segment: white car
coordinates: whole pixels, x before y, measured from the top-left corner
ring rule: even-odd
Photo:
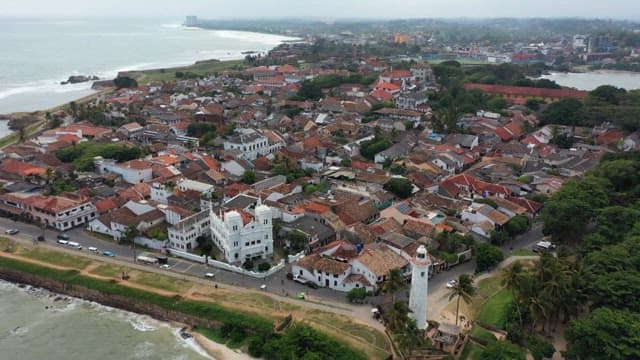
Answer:
[[[98,248],[94,247],[88,247],[88,250],[92,252],[96,252],[96,253],[98,252]]]
[[[166,269],[165,270],[171,269],[171,266],[168,264],[162,264],[164,265],[160,265],[161,270],[162,269]]]
[[[5,231],[5,234],[12,235],[18,234],[20,231],[17,229],[9,229]]]
[[[215,274],[213,273],[205,273],[205,277],[208,278],[214,278],[215,276]]]
[[[446,287],[450,289],[456,286],[457,282],[457,280],[451,280],[447,282]]]

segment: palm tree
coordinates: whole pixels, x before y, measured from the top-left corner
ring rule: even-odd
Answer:
[[[522,295],[523,279],[522,265],[518,260],[510,266],[502,269],[502,279],[501,284],[511,291],[514,296],[515,302],[516,307],[518,312],[520,326],[522,326],[522,314],[520,308],[520,304]]]
[[[390,294],[392,298],[392,302],[394,305],[396,301],[395,294],[396,292],[406,287],[406,280],[403,275],[401,269],[393,269],[390,270],[384,283],[382,289],[386,294]]]
[[[534,332],[538,320],[542,320],[544,321],[548,316],[549,305],[545,298],[540,294],[532,294],[527,300],[527,305],[531,318],[531,324],[530,333]]]
[[[471,302],[472,298],[476,291],[476,289],[473,283],[473,280],[469,274],[463,274],[459,276],[456,284],[452,287],[449,296],[449,302],[455,297],[457,297],[456,314],[456,325],[458,324],[460,299],[462,298],[467,305]]]

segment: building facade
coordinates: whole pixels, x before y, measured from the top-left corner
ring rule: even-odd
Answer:
[[[211,222],[211,234],[213,242],[221,249],[227,262],[232,263],[242,263],[248,260],[252,260],[260,258],[264,259],[273,253],[273,213],[271,208],[258,202],[253,215],[242,209],[235,209],[217,213],[212,210],[210,214]]]

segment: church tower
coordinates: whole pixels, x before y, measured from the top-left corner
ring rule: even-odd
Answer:
[[[416,252],[415,256],[412,260],[412,274],[409,303],[410,315],[416,322],[417,328],[423,330],[427,328],[428,293],[428,283],[429,267],[431,263],[427,253],[427,249],[424,245],[420,245]]]

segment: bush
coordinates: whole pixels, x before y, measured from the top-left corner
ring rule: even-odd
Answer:
[[[411,196],[413,192],[413,186],[412,182],[406,179],[402,178],[393,178],[383,186],[384,189],[391,192],[395,195],[400,198],[405,199]]]
[[[527,339],[527,346],[535,360],[541,360],[544,358],[551,358],[555,352],[554,346],[550,343],[542,339],[532,336]]]
[[[263,262],[258,265],[258,270],[262,272],[268,271],[271,267],[271,264],[267,263],[268,262]]]
[[[503,260],[504,256],[501,249],[495,246],[485,243],[479,243],[476,249],[476,272],[486,271],[493,267]]]
[[[247,270],[252,270],[254,267],[254,265],[252,261],[251,260],[247,260],[243,263],[242,267]]]
[[[258,358],[262,357],[263,353],[263,348],[265,343],[265,339],[261,337],[255,336],[253,336],[248,339],[248,351],[249,355],[255,358]]]

